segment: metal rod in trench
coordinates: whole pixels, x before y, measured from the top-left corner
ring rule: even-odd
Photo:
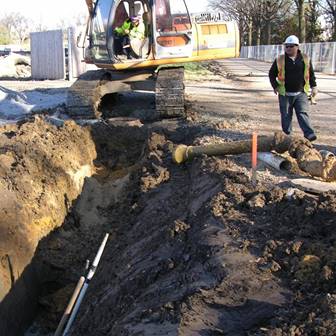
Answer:
[[[54,334],[54,336],[60,336],[62,333],[62,331],[70,315],[73,307],[81,290],[83,285],[85,281],[85,277],[83,276],[81,276],[78,282],[70,300],[62,317],[56,330]]]
[[[72,325],[74,320],[75,319],[82,301],[86,293],[90,281],[94,275],[97,267],[101,258],[103,252],[109,236],[108,232],[104,238],[93,262],[91,265],[82,287],[75,305],[72,311],[69,319],[63,333],[63,336],[66,336]]]

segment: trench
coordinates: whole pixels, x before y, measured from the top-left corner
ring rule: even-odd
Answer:
[[[115,244],[115,233],[118,229],[118,223],[109,215],[109,209],[119,207],[121,212],[125,209],[122,203],[128,203],[136,193],[138,171],[141,167],[141,162],[146,151],[148,136],[148,130],[137,120],[117,118],[106,121],[92,128],[92,138],[95,144],[97,152],[97,158],[95,162],[96,172],[93,176],[86,179],[81,193],[68,213],[61,227],[51,234],[39,244],[33,265],[38,275],[38,282],[41,290],[38,300],[39,305],[34,323],[24,335],[46,335],[55,330],[60,319],[62,312],[72,294],[73,288],[80,276],[88,274],[85,266],[88,259],[91,263],[106,232],[110,234],[108,245]]]
[[[125,209],[123,203],[131,202],[138,188],[138,172],[141,168],[141,162],[146,152],[148,145],[148,127],[144,125],[137,119],[127,117],[130,113],[129,108],[125,103],[125,99],[129,101],[134,99],[140,101],[138,108],[133,110],[141,112],[152,105],[152,100],[148,98],[140,93],[134,96],[125,93],[117,96],[109,95],[102,100],[101,107],[106,116],[115,118],[98,121],[91,125],[85,126],[90,129],[91,141],[96,150],[97,156],[93,162],[94,172],[91,177],[86,169],[80,169],[72,173],[72,180],[84,180],[81,192],[70,204],[66,204],[67,212],[61,225],[52,230],[40,240],[31,261],[25,267],[20,275],[15,274],[10,254],[6,254],[2,261],[2,266],[8,269],[11,285],[11,289],[1,302],[0,307],[0,319],[1,335],[46,335],[55,330],[63,310],[73,290],[74,285],[81,275],[85,275],[85,265],[87,260],[93,260],[102,238],[106,232],[110,233],[109,244],[113,244],[117,221],[109,217],[109,208],[119,207],[121,214]],[[119,112],[113,114],[112,107]],[[56,220],[62,221],[62,217]]]
[[[123,203],[128,197],[132,197],[132,190],[136,177],[137,171],[140,167],[141,157],[145,148],[145,137],[137,145],[137,150],[132,153],[132,158],[123,156],[127,149],[120,144],[118,157],[104,140],[101,144],[101,151],[102,157],[97,164],[97,173],[85,181],[82,192],[67,215],[62,226],[40,242],[32,266],[37,274],[36,282],[39,287],[38,300],[38,306],[33,323],[23,335],[27,336],[38,335],[38,336],[49,335],[51,331],[55,331],[63,311],[66,306],[76,283],[81,275],[86,275],[87,271],[85,267],[87,261],[92,262],[105,233],[110,233],[108,244],[115,244],[115,231],[118,229],[113,219],[108,217],[109,209]]]
[[[37,336],[49,335],[55,331],[69,299],[80,276],[87,273],[85,266],[88,259],[92,262],[105,232],[110,234],[108,245],[115,244],[116,231],[120,225],[126,225],[136,211],[132,207],[136,202],[139,186],[140,173],[143,168],[143,161],[150,145],[151,128],[161,128],[161,122],[153,124],[151,118],[155,107],[154,94],[142,91],[133,93],[127,92],[107,95],[101,99],[100,108],[104,119],[94,122],[79,121],[80,125],[90,129],[90,142],[95,148],[97,156],[92,163],[95,171],[91,177],[87,170],[82,168],[71,173],[79,187],[80,181],[84,180],[81,191],[73,201],[66,205],[67,211],[61,224],[50,232],[39,241],[31,261],[24,269],[21,275],[12,279],[12,288],[0,305],[0,320],[1,334],[8,336],[14,335]],[[12,269],[10,256],[5,260],[7,268]],[[117,218],[111,216],[111,209],[117,213]]]

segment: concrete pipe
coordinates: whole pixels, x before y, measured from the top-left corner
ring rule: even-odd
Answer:
[[[258,156],[258,159],[264,162],[273,168],[279,170],[279,171],[284,170],[289,170],[291,167],[291,163],[287,160],[279,155],[275,154],[276,153],[264,152],[259,152],[257,158]]]

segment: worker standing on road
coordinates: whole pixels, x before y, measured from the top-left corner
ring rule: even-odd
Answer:
[[[316,80],[312,64],[309,58],[299,50],[299,40],[296,36],[292,35],[287,37],[284,43],[285,47],[285,53],[277,57],[273,63],[269,71],[269,78],[275,94],[278,94],[281,117],[282,130],[288,135],[292,132],[292,125],[293,109],[295,110],[298,122],[300,127],[304,133],[304,137],[311,141],[316,140],[316,135],[310,123],[308,96],[310,87],[312,90],[312,99],[314,99],[317,93]]]

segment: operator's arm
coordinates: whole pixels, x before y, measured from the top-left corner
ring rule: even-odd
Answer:
[[[128,34],[130,29],[131,24],[129,20],[125,20],[127,21],[124,21],[122,25],[120,27],[116,27],[114,31],[120,36],[124,36]]]
[[[272,86],[275,91],[278,85],[276,78],[277,78],[278,74],[277,61],[275,60],[272,65],[269,71],[269,79]]]
[[[145,26],[141,21],[138,26],[133,28],[130,32],[130,37],[134,38],[143,39],[144,39],[145,35]]]

